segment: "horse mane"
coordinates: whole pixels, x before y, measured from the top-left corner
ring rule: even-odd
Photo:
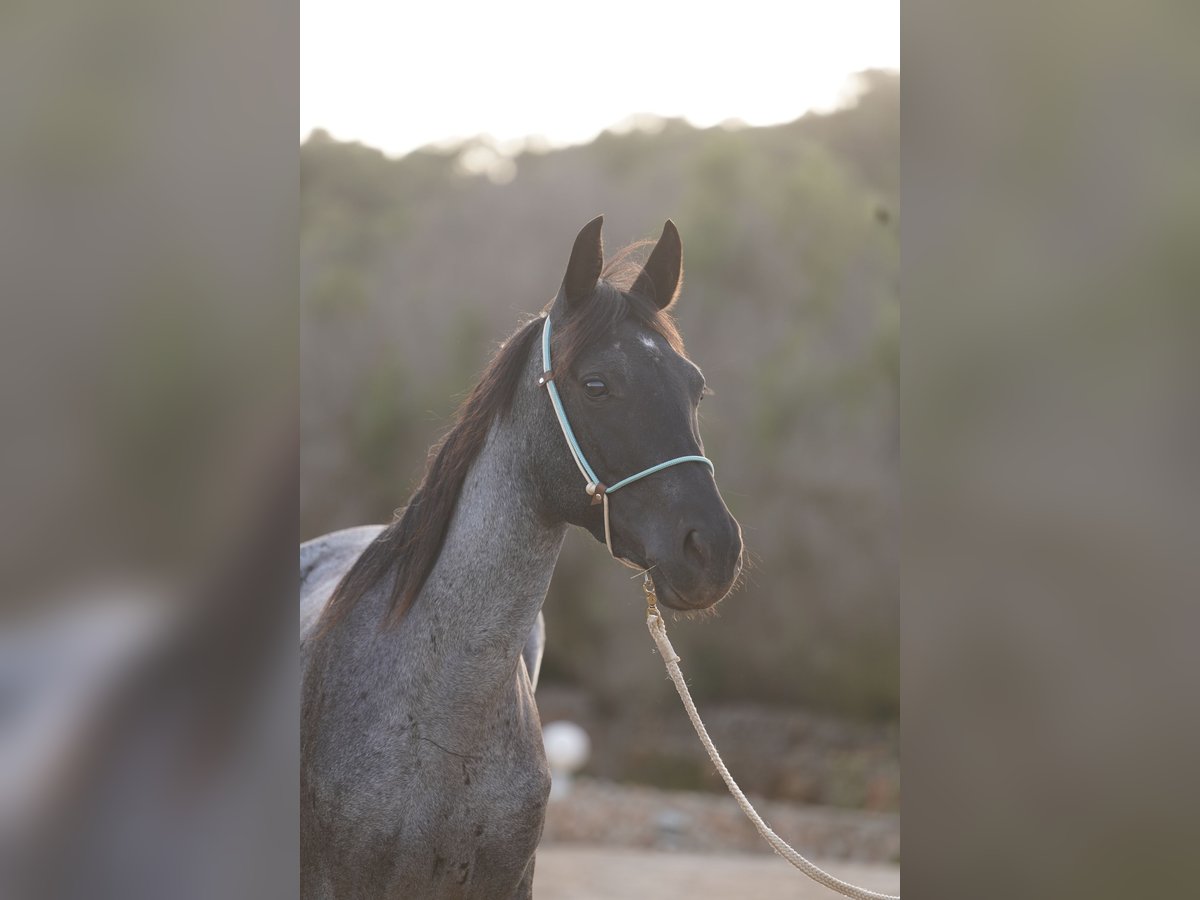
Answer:
[[[450,429],[430,450],[423,478],[397,519],[371,542],[340,581],[322,613],[315,633],[323,635],[367,593],[390,579],[389,610],[382,625],[399,623],[418,597],[440,555],[466,475],[483,446],[495,419],[510,414],[518,385],[535,342],[541,338],[543,320],[553,304],[552,300],[541,314],[522,324],[499,348],[456,413]],[[684,354],[683,343],[670,310],[660,310],[651,299],[629,291],[642,267],[633,254],[654,242],[639,242],[622,249],[604,267],[594,295],[560,325],[555,323],[555,369],[566,372],[583,350],[624,319],[632,318],[662,336],[677,353]]]

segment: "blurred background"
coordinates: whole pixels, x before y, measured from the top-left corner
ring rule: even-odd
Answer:
[[[420,478],[427,454],[500,341],[556,293],[578,227],[603,212],[609,253],[675,220],[684,241],[685,283],[676,311],[687,346],[715,393],[703,407],[701,429],[724,496],[743,528],[752,565],[746,585],[722,604],[717,619],[676,623],[672,636],[715,741],[743,787],[773,804],[777,828],[820,856],[893,864],[899,855],[899,140],[898,3],[863,4],[765,27],[755,4],[736,20],[683,5],[669,12],[618,3],[598,22],[578,12],[555,11],[561,33],[587,35],[586,48],[629,45],[660,53],[652,80],[636,64],[554,42],[535,29],[498,48],[472,30],[447,58],[444,47],[423,48],[417,34],[438,32],[453,12],[428,9],[350,23],[341,6],[307,2],[302,17],[300,528],[302,539],[363,522],[388,522]],[[570,719],[589,733],[592,751],[569,794],[555,799],[545,840],[681,851],[769,852],[730,800],[696,738],[645,632],[642,591],[590,536],[571,530],[545,606],[548,636],[538,700],[544,723]],[[717,33],[726,52],[714,60],[688,44]],[[400,98],[393,88],[419,78],[436,87]],[[403,32],[405,53],[387,53],[382,46]],[[459,52],[472,58],[468,73],[457,66]]]

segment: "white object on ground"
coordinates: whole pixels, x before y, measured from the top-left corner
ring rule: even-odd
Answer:
[[[543,742],[552,777],[550,798],[554,799],[564,796],[569,792],[573,774],[585,765],[590,755],[590,740],[585,730],[577,724],[567,721],[555,721],[543,727]]]

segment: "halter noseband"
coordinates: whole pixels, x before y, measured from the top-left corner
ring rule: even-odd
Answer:
[[[567,418],[554,378],[551,366],[550,338],[551,334],[551,322],[547,314],[543,330],[542,343],[543,373],[538,380],[538,385],[547,387],[555,414],[572,456],[580,472],[586,480],[585,491],[592,499],[593,505],[602,502],[605,540],[611,556],[621,561],[614,553],[611,540],[608,499],[610,494],[645,477],[681,463],[694,462],[706,464],[715,475],[715,468],[711,460],[703,456],[695,455],[682,456],[657,464],[625,478],[610,486],[604,485],[586,460]]]

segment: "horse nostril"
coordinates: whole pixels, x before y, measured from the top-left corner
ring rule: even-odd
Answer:
[[[712,555],[708,544],[696,529],[687,531],[684,542],[685,554],[691,558],[702,567],[707,565]]]

